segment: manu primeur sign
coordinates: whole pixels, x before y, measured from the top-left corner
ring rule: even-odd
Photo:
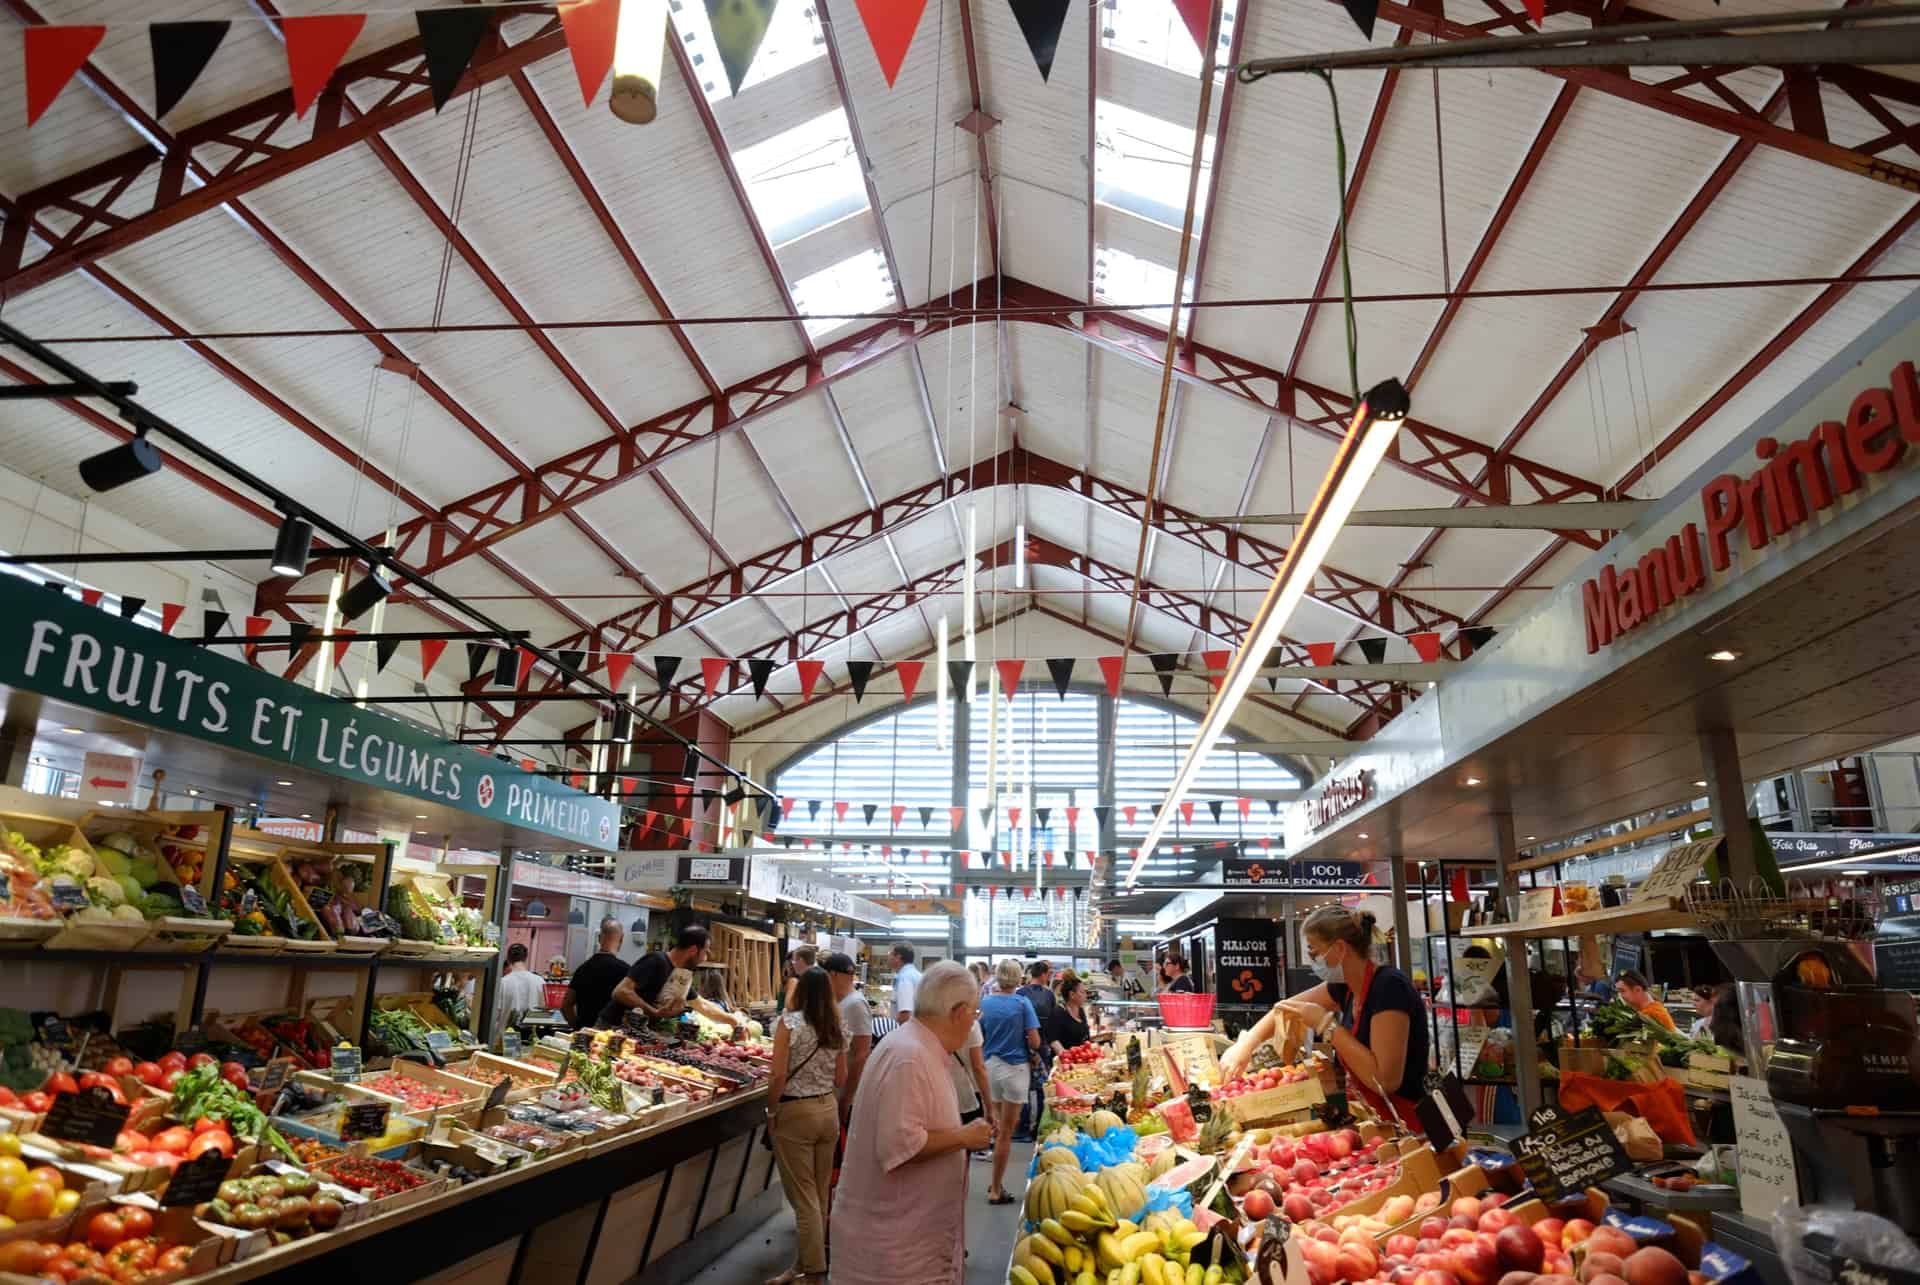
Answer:
[[[1699,492],[1701,520],[1687,523],[1630,565],[1605,567],[1581,586],[1587,651],[1591,655],[1707,586],[1709,581],[1732,570],[1736,541],[1757,553],[1863,487],[1868,477],[1900,467],[1913,447],[1920,447],[1920,384],[1912,361],[1895,365],[1883,386],[1869,387],[1854,397],[1845,419],[1820,422],[1803,438],[1782,443],[1769,435],[1754,443],[1759,466],[1744,478],[1728,472],[1712,477]]]

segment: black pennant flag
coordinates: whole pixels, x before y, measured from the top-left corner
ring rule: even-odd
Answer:
[[[1010,4],[1044,82],[1050,76],[1065,18],[1071,6],[1070,0],[1010,0]]]
[[[777,0],[705,0],[713,35],[732,92],[737,94],[767,31]]]
[[[1267,804],[1271,816],[1277,817],[1279,809],[1279,800],[1275,798],[1268,798]]]
[[[848,660],[846,664],[849,680],[856,704],[862,700],[875,667],[875,662],[868,660]]]
[[[155,89],[156,117],[165,117],[187,93],[202,73],[232,25],[226,21],[191,21],[150,23],[149,36]]]
[[[821,804],[819,800],[815,799],[807,801],[808,812],[810,821],[817,819]]]
[[[871,825],[877,812],[877,804],[868,803],[862,805],[862,810],[866,824]]]
[[[975,661],[962,659],[947,661],[950,680],[954,689],[955,699],[963,699],[962,694],[970,687]]]
[[[123,620],[132,620],[136,618],[141,610],[145,605],[146,599],[142,597],[131,597],[123,595],[120,600],[120,614]]]
[[[583,667],[585,663],[587,653],[585,649],[556,649],[555,655],[561,666],[579,672],[584,672]]]
[[[1385,659],[1387,640],[1383,638],[1360,638],[1358,643],[1367,663],[1372,664],[1382,664]]]
[[[469,681],[478,681],[483,670],[488,664],[492,649],[489,644],[477,642],[467,642],[466,647],[469,665]]]
[[[701,809],[704,813],[720,796],[720,791],[709,788],[702,788],[697,791]]]
[[[454,94],[492,20],[488,5],[416,10],[415,15],[429,77],[431,96],[437,114]]]
[[[1152,654],[1149,658],[1164,695],[1170,697],[1172,678],[1181,658],[1176,654],[1163,654]]]
[[[230,612],[208,609],[203,611],[203,636],[208,639],[216,638],[226,627],[230,618]]]
[[[288,623],[288,636],[290,651],[296,653],[305,646],[316,629],[311,623],[303,621],[293,621]]]
[[[1093,809],[1099,833],[1103,836],[1110,822],[1113,809],[1111,805],[1096,805]]]
[[[383,672],[396,652],[401,640],[393,638],[377,638],[375,642],[376,672]]]
[[[927,829],[931,827],[931,821],[933,809],[930,807],[919,807],[917,810],[922,828]]]
[[[767,683],[775,667],[775,661],[769,657],[748,658],[747,665],[752,689],[756,698],[764,697]]]
[[[1214,823],[1219,824],[1222,818],[1223,801],[1216,799],[1214,800],[1209,800],[1207,805]]]
[[[776,801],[771,795],[757,795],[755,801],[758,812],[763,823],[768,821],[769,815],[773,812]]]
[[[1372,39],[1378,7],[1378,0],[1343,0],[1343,4],[1350,17],[1368,40]]]
[[[1474,652],[1481,650],[1491,642],[1496,635],[1497,631],[1493,626],[1467,626],[1461,632]]]
[[[1282,652],[1280,647],[1276,646],[1270,649],[1265,661],[1264,667],[1267,671],[1266,678],[1269,684],[1270,690],[1277,693],[1277,684],[1279,677],[1275,671],[1283,664]]]
[[[52,580],[43,581],[41,587],[54,593],[58,596],[66,597],[65,591],[66,587],[64,583]]]
[[[1049,826],[1050,817],[1052,809],[1048,808],[1035,808],[1034,815],[1040,828],[1044,829]]]
[[[675,656],[656,655],[652,658],[655,668],[655,675],[659,693],[664,696],[671,688],[673,679],[681,661],[681,657]]]
[[[1075,667],[1075,660],[1071,658],[1051,658],[1046,661],[1056,691],[1060,699],[1065,700]]]

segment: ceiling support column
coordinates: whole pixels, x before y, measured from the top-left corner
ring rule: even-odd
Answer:
[[[1698,735],[1702,773],[1707,783],[1707,792],[1714,829],[1726,839],[1727,872],[1737,888],[1746,888],[1759,873],[1747,809],[1747,797],[1739,758],[1736,733],[1728,728],[1703,729]]]
[[[1390,895],[1392,899],[1394,938],[1395,943],[1394,964],[1411,979],[1414,972],[1414,958],[1411,942],[1406,863],[1404,857],[1396,856],[1390,860]]]
[[[1116,762],[1117,702],[1109,693],[1103,692],[1098,699],[1096,733],[1096,804],[1106,809],[1104,825],[1099,820],[1100,812],[1094,813],[1097,832],[1096,853],[1109,854],[1115,852],[1117,841],[1118,809],[1116,804],[1117,784]],[[1088,903],[1091,908],[1097,893],[1100,875],[1097,870],[1089,875]],[[1110,863],[1118,857],[1109,857]]]
[[[1517,1090],[1522,1112],[1530,1112],[1542,1103],[1530,973],[1530,957],[1526,938],[1508,940],[1505,965],[1509,984],[1509,1004],[1513,1020],[1516,1055]],[[1510,812],[1497,812],[1490,816],[1497,889],[1494,894],[1503,918],[1507,918],[1506,898],[1517,891],[1517,879],[1511,868],[1517,857],[1514,820]]]

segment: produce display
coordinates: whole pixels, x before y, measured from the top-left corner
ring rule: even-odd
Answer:
[[[285,1140],[270,1124],[267,1117],[243,1088],[238,1088],[210,1061],[189,1070],[173,1087],[170,1115],[184,1124],[197,1127],[202,1120],[229,1125],[236,1136],[253,1140],[277,1150],[290,1159],[297,1159]]]
[[[466,1100],[467,1096],[450,1088],[437,1088],[422,1081],[394,1072],[389,1072],[362,1079],[361,1087],[399,1099],[412,1109],[425,1110],[451,1106]]]
[[[28,1156],[18,1135],[0,1134],[0,1230],[41,1219],[63,1215],[77,1207],[83,1195],[81,1188],[68,1185],[66,1174],[37,1154]]]
[[[430,942],[444,945],[482,947],[489,944],[487,921],[479,912],[458,904],[422,879],[396,880],[389,890],[386,911],[400,925],[401,935],[408,940]]]
[[[370,864],[322,857],[290,861],[288,872],[325,930],[336,938],[349,935],[391,936],[396,926],[366,901],[373,871]],[[369,909],[377,911],[371,922],[363,919],[363,911]]]
[[[323,1171],[328,1180],[371,1199],[378,1199],[414,1189],[431,1180],[428,1175],[399,1162],[371,1157],[347,1156],[327,1164]]]
[[[0,1272],[65,1281],[102,1280],[124,1285],[163,1275],[187,1274],[194,1260],[195,1246],[177,1243],[156,1231],[156,1219],[150,1211],[132,1206],[113,1206],[79,1218],[63,1240],[17,1239],[0,1244]]]
[[[194,1207],[195,1217],[208,1222],[244,1230],[270,1230],[275,1245],[336,1228],[344,1213],[344,1205],[307,1172],[295,1172],[249,1179],[232,1179],[222,1183],[214,1200]]]

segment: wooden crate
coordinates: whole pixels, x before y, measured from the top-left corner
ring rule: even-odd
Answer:
[[[737,1005],[770,1003],[780,995],[782,985],[779,941],[771,935],[743,926],[716,924],[711,927],[710,961],[724,966],[728,972],[727,983],[730,996]]]

